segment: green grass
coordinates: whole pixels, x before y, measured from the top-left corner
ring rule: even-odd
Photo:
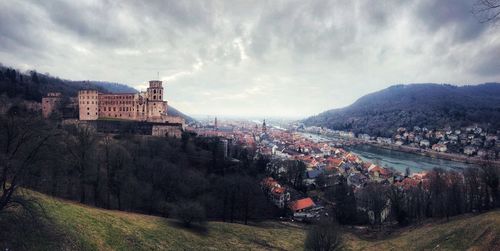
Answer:
[[[0,251],[10,247],[16,250],[302,250],[305,237],[305,228],[290,223],[270,222],[256,223],[249,226],[219,222],[208,222],[204,229],[186,229],[175,221],[163,218],[119,211],[99,209],[64,200],[56,199],[34,192],[28,192],[29,196],[33,196],[43,205],[46,215],[38,226],[25,228],[11,224],[11,230],[2,224],[10,221],[0,220],[0,231],[10,231],[3,240],[0,233]],[[344,233],[344,249],[351,250],[493,250],[500,246],[500,210],[475,216],[467,215],[458,217],[452,220],[425,224],[421,226],[402,229],[383,240],[365,240],[351,233]]]
[[[500,212],[499,210],[477,215],[465,215],[456,217],[448,221],[443,220],[439,222],[425,224],[421,226],[404,228],[393,234],[389,237],[383,240],[363,240],[352,234],[347,234],[343,237],[346,241],[346,249],[351,250],[500,250]]]
[[[219,222],[208,222],[203,230],[185,228],[175,221],[163,218],[119,211],[99,209],[64,200],[56,199],[37,193],[31,193],[39,200],[45,209],[49,221],[44,223],[50,225],[51,234],[43,233],[30,239],[31,243],[24,242],[22,249],[35,250],[50,250],[59,249],[82,250],[263,250],[267,249],[290,250],[301,250],[306,233],[301,227],[275,222],[265,222],[248,226],[244,225]],[[59,239],[56,244],[43,240],[46,238],[55,239],[58,235]],[[0,242],[0,251],[3,246]]]

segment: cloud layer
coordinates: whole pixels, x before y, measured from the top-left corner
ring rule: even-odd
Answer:
[[[330,108],[346,106],[362,95],[397,83],[438,82],[465,84],[500,80],[500,27],[479,23],[471,13],[473,0],[402,0],[372,1],[367,0],[337,1],[102,1],[95,0],[79,1],[66,0],[26,1],[2,0],[0,4],[0,62],[23,69],[33,69],[70,79],[91,79],[126,83],[139,89],[145,89],[147,80],[156,78],[157,71],[166,82],[166,97],[172,105],[189,114],[198,114],[300,117],[315,114]]]

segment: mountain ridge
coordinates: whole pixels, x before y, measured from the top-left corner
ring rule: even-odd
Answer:
[[[419,83],[394,85],[376,92],[362,96],[349,106],[329,110],[302,120],[307,126],[320,126],[338,130],[348,130],[357,133],[366,133],[376,136],[389,136],[399,127],[411,127],[416,126],[432,128],[441,128],[448,125],[454,127],[466,126],[472,123],[480,124],[492,130],[500,130],[500,83],[489,83],[459,86],[447,84]]]

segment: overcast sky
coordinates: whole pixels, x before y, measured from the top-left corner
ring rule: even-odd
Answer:
[[[183,1],[179,0],[171,1],[29,0],[0,0],[0,62],[23,70],[32,69],[71,80],[99,80],[124,83],[139,89],[145,89],[148,80],[157,78],[157,71],[164,82],[166,97],[170,104],[188,114],[306,117],[328,109],[346,106],[365,94],[399,83],[434,82],[440,83],[469,84],[500,80],[500,26],[479,23],[471,13],[473,0],[463,0],[307,1]]]

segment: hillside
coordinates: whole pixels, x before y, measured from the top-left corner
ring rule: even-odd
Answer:
[[[261,223],[255,226],[217,222],[210,222],[206,224],[206,229],[186,229],[175,221],[153,216],[94,208],[76,203],[52,198],[36,193],[30,193],[40,200],[50,221],[45,220],[41,233],[29,232],[26,236],[24,230],[18,229],[10,233],[14,238],[18,238],[17,243],[11,244],[5,243],[0,234],[0,249],[3,250],[7,247],[13,247],[30,250],[58,250],[62,249],[77,250],[228,250],[269,249],[300,250],[304,237],[303,229],[273,222]]]
[[[462,86],[456,86],[444,84],[419,84],[397,85],[363,96],[351,105],[344,108],[330,110],[308,118],[303,121],[308,126],[321,126],[338,130],[351,130],[356,133],[367,133],[374,136],[390,136],[399,127],[410,127],[417,126],[431,128],[442,128],[448,125],[454,127],[466,126],[476,123],[492,130],[500,130],[500,83],[487,83],[478,85]]]
[[[27,231],[22,229],[20,224],[12,225],[2,221],[3,226],[10,226],[10,230],[0,233],[0,249],[11,248],[15,250],[58,250],[62,249],[79,250],[250,250],[302,250],[306,231],[302,227],[287,223],[271,222],[258,223],[251,226],[218,222],[208,222],[205,229],[186,229],[172,220],[152,216],[94,208],[73,202],[53,198],[37,193],[29,192],[30,196],[34,196],[45,209],[46,217],[51,220],[43,220],[40,226],[35,228],[29,227]],[[384,240],[364,240],[351,233],[344,234],[345,245],[346,250],[386,250],[395,249],[418,250],[467,250],[491,250],[500,245],[500,210],[476,216],[462,216],[448,222],[438,223],[429,223],[422,226],[403,229]]]

